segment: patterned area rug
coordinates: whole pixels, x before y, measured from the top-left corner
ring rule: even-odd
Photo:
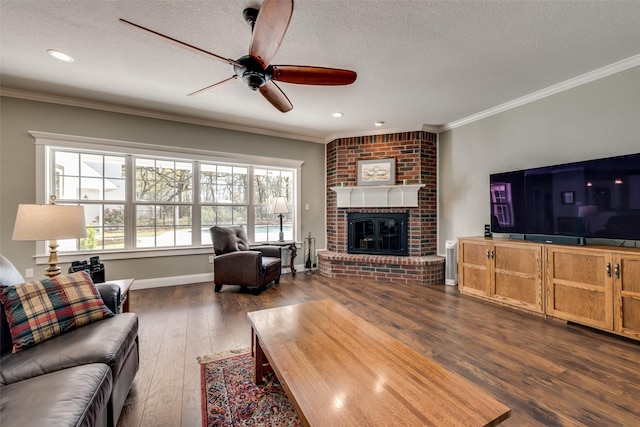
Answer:
[[[275,375],[271,372],[265,376],[265,382],[260,385],[256,385],[253,380],[253,359],[250,353],[237,354],[238,350],[208,357],[199,358],[201,365],[202,403],[202,412],[203,427],[224,426],[301,426],[302,424]]]

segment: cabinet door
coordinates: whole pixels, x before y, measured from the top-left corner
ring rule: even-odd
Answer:
[[[546,313],[555,317],[603,329],[613,330],[613,314],[612,279],[607,276],[607,264],[612,262],[610,254],[604,251],[590,250],[582,248],[564,248],[547,246],[547,298]]]
[[[628,335],[636,339],[640,338],[640,255],[636,255],[625,253],[613,253],[613,259],[612,274],[614,278],[614,330],[622,334]]]
[[[503,243],[494,242],[493,249],[493,268],[491,272],[491,297],[506,303],[538,312],[544,312],[543,302],[541,258],[542,254],[542,245]]]
[[[474,295],[485,296],[489,296],[489,268],[490,266],[488,253],[490,245],[481,240],[459,240],[459,288],[461,292]]]

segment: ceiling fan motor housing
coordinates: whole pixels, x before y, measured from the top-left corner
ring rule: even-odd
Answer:
[[[240,76],[245,83],[253,90],[258,90],[263,86],[271,79],[273,74],[272,67],[270,66],[265,69],[259,60],[247,54],[236,61],[243,66],[234,65],[234,68],[236,75]]]

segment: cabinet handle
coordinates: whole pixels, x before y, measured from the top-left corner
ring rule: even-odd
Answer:
[[[607,277],[611,278],[611,263],[607,262],[606,265],[606,273]]]
[[[491,257],[490,255],[491,259],[494,259],[495,258],[494,253],[493,249],[492,251],[491,249]]]
[[[621,278],[620,277],[620,268],[619,264],[616,263],[614,266],[614,277],[617,279]]]
[[[486,255],[487,259],[490,259],[491,257],[490,255],[491,251],[487,249]]]

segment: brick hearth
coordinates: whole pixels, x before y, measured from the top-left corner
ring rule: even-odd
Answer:
[[[326,277],[369,278],[379,281],[428,284],[442,284],[444,279],[443,272],[443,258],[438,256],[410,257],[400,256],[388,256],[353,254],[324,251],[318,251],[319,272]]]
[[[427,131],[412,132],[337,139],[327,145],[327,250],[318,252],[318,261],[320,273],[329,277],[370,277],[380,281],[397,281],[426,284],[440,284],[444,282],[444,258],[436,256],[437,244],[437,135]],[[357,185],[357,160],[396,158],[396,184],[406,179],[411,184],[425,184],[418,194],[418,206],[407,208],[337,208],[336,193],[329,188],[345,181],[349,187]],[[347,254],[347,212],[409,212],[409,257]]]

